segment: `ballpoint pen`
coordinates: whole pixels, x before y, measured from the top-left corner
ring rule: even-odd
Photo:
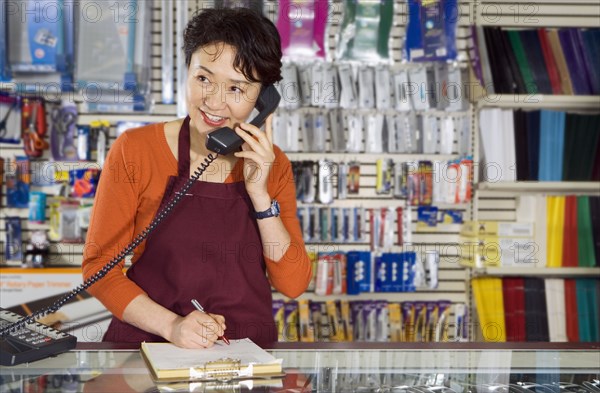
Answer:
[[[206,313],[206,312],[202,306],[196,299],[192,299],[191,302],[196,309],[201,312],[210,316],[210,315]],[[230,345],[230,343],[228,339],[227,339],[225,335],[223,335],[218,338],[222,339],[227,345]],[[216,319],[215,322],[217,322]]]

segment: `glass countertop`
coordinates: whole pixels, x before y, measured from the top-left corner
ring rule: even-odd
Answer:
[[[137,349],[111,349],[80,348],[45,360],[0,369],[0,392],[115,392],[202,391],[335,392],[474,393],[478,392],[551,393],[581,392],[600,393],[600,349],[508,349],[495,346],[477,349],[460,346],[437,349],[433,347],[388,349],[357,345],[356,348],[328,346],[320,349],[283,348],[267,350],[276,357],[283,359],[285,378],[270,380],[203,382],[189,382],[173,384],[157,384],[152,381],[145,363]]]

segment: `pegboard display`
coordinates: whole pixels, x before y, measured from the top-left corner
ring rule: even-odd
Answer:
[[[415,292],[397,293],[363,293],[358,296],[338,295],[334,299],[378,299],[396,302],[411,301],[430,301],[447,300],[454,304],[468,302],[467,288],[468,274],[459,263],[459,224],[442,224],[429,228],[417,225],[417,209],[415,205],[410,214],[411,243],[402,247],[396,245],[389,251],[415,250],[419,252],[434,250],[440,252],[439,284],[436,289],[419,289]],[[333,199],[332,207],[360,206],[369,209],[407,207],[407,200],[394,198],[391,194],[379,194],[376,190],[377,178],[376,159],[387,158],[398,162],[431,161],[444,161],[458,158],[458,136],[453,137],[451,154],[399,153],[350,153],[330,152],[331,140],[328,132],[324,152],[306,152],[304,139],[299,138],[299,151],[287,153],[291,161],[319,160],[325,158],[336,163],[354,161],[360,164],[360,192],[345,199]],[[117,124],[123,121],[162,122],[176,118],[178,103],[162,104],[162,31],[164,11],[161,7],[165,2],[152,0],[151,65],[151,91],[154,104],[149,113],[87,113],[85,98],[75,94],[70,96],[79,108],[77,124],[89,124],[97,120],[108,120],[108,146],[117,139]],[[392,67],[412,67],[403,61],[403,48],[409,9],[404,1],[395,1],[394,15],[390,43]],[[476,7],[471,2],[460,2],[457,12],[458,21],[457,42],[459,53],[455,66],[466,72],[468,65],[467,45],[470,25],[476,18]],[[52,242],[50,251],[49,266],[78,268],[81,264],[85,244],[75,243]],[[28,221],[28,209],[7,208],[5,191],[2,193],[0,221],[0,239],[5,242],[5,217],[16,216],[21,218],[24,239],[29,239],[32,231],[49,228],[47,224],[36,224]],[[330,3],[326,36],[329,53],[334,52],[343,14],[343,3],[337,0]],[[510,220],[514,219],[514,196],[499,199],[481,200],[480,207],[490,206],[490,216]],[[341,251],[368,250],[370,245],[367,241],[354,243],[332,243],[306,242],[307,250],[315,252],[337,250]],[[81,168],[97,168],[97,164],[89,162],[52,162],[46,150],[43,157],[31,160],[31,165],[42,169],[52,166],[62,170]],[[465,220],[472,219],[474,211],[471,203],[446,204],[435,204],[441,209],[451,209],[460,212]],[[173,53],[177,53],[179,44],[176,30],[178,10],[180,6],[177,2],[166,2],[172,5],[170,12],[173,17]],[[6,158],[23,155],[23,145],[11,145],[3,144],[1,156]],[[468,102],[462,111],[452,112],[452,116],[463,119],[472,125],[473,109]],[[264,1],[264,13],[272,20],[276,19],[278,1]],[[192,14],[203,7],[209,7],[211,2],[188,0],[187,15]],[[323,301],[332,300],[331,296],[321,297],[309,292],[300,298]],[[58,192],[52,185],[39,189],[49,197]],[[448,112],[429,110],[420,114],[444,117]],[[302,108],[297,111],[309,112],[323,109]],[[174,83],[174,97],[178,96],[177,83]],[[365,225],[366,237],[370,236],[369,225]],[[179,75],[174,67],[171,74]],[[15,263],[8,263],[9,266],[20,266]],[[1,265],[8,265],[3,259]],[[338,181],[336,173],[333,181]],[[47,209],[46,218],[51,213]],[[394,228],[394,236],[399,235]]]

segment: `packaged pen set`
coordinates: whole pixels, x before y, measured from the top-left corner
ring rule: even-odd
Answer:
[[[454,308],[449,301],[405,302],[399,303],[382,300],[365,300],[349,301],[345,300],[311,301],[305,299],[296,301],[275,300],[273,304],[274,315],[279,331],[279,341],[290,342],[343,342],[354,341],[377,342],[439,342],[462,341],[466,338],[465,311],[464,304],[456,304]],[[450,322],[453,308],[456,321]]]
[[[468,203],[472,198],[472,184],[473,162],[471,156],[458,159],[444,160],[399,161],[388,158],[380,158],[375,161],[375,194],[384,196],[388,195],[395,199],[405,199],[409,205],[415,206],[439,204],[459,204]],[[327,205],[332,204],[336,200],[343,200],[360,193],[361,185],[361,165],[358,161],[342,162],[336,163],[329,160],[311,161],[292,161],[297,201],[306,204],[318,203]],[[301,213],[305,216],[309,213]]]

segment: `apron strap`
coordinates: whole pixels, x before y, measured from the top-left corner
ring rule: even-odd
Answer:
[[[186,179],[190,177],[190,131],[189,127],[190,119],[189,114],[184,120],[179,133],[178,140],[178,176]]]

